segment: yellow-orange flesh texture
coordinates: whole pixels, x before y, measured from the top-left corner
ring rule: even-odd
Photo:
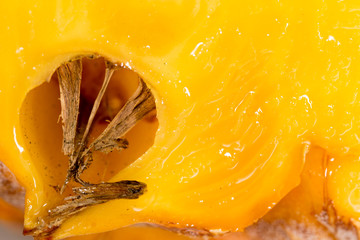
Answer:
[[[331,200],[328,195],[328,177],[326,177],[330,163],[333,159],[324,149],[314,146],[309,151],[306,156],[306,163],[301,175],[301,183],[287,195],[256,224],[248,227],[241,233],[227,233],[222,236],[212,237],[208,239],[227,240],[271,239],[281,239],[285,238],[298,239],[306,239],[309,237],[319,239],[332,239],[336,236],[351,236],[355,237],[357,233],[351,234],[352,229],[348,222],[349,219],[342,217],[334,220],[342,221],[334,224],[330,222],[320,222],[318,217],[322,214],[324,210],[330,210],[325,213],[330,217],[337,212],[331,209]],[[154,239],[172,239],[176,240],[203,239],[202,237],[193,237],[198,233],[192,229],[168,229],[157,226],[144,224],[139,224],[113,231],[102,233],[69,238],[69,240],[78,240],[125,239],[147,240]],[[7,205],[0,202],[1,214],[0,219],[19,223],[21,220],[21,211],[11,208]],[[340,231],[335,227],[341,227]]]
[[[302,171],[300,185],[295,188],[286,195],[280,202],[255,224],[248,227],[243,232],[235,233],[227,233],[221,236],[207,237],[213,240],[239,240],[262,239],[341,239],[347,237],[352,238],[358,236],[358,231],[354,228],[356,220],[337,215],[337,211],[332,204],[332,200],[329,195],[328,191],[330,182],[329,179],[330,163],[334,161],[332,157],[328,155],[327,151],[317,146],[312,146],[306,155],[306,162]],[[159,227],[146,225],[134,225],[134,226],[122,228],[114,231],[86,236],[70,238],[69,240],[73,240],[80,239],[84,240],[101,239],[117,239],[121,238],[143,240],[158,239],[205,239],[200,236],[195,237],[190,233],[197,233],[188,229],[179,229],[175,232],[174,229],[160,229]]]
[[[42,94],[35,94],[31,90],[49,80],[58,65],[78,55],[98,54],[114,62],[123,63],[141,76],[155,94],[159,124],[153,145],[134,162],[110,176],[112,181],[133,179],[147,183],[148,191],[137,200],[117,200],[93,207],[69,219],[55,234],[56,238],[106,231],[139,222],[148,222],[181,227],[191,226],[219,231],[238,231],[251,224],[266,213],[292,189],[298,185],[308,145],[317,145],[329,151],[334,158],[329,194],[340,214],[357,219],[360,215],[358,200],[358,158],[360,154],[359,135],[360,110],[358,97],[359,85],[359,4],[355,1],[274,1],[262,0],[240,1],[105,1],[55,1],[34,0],[13,2],[1,1],[0,8],[4,11],[0,17],[1,55],[2,68],[0,86],[1,131],[0,148],[2,159],[27,189],[25,216],[25,229],[37,227],[37,218],[44,215],[54,199],[60,197],[49,185],[64,178],[67,161],[59,150],[51,151],[56,145],[48,144],[47,148],[29,146],[35,133],[41,139],[52,130],[55,136],[61,136],[60,128],[49,104],[59,105],[54,97],[55,91],[51,81]],[[25,99],[29,97],[37,103],[27,110],[35,112],[38,118],[52,118],[48,125],[38,126],[30,124],[32,120],[21,109]],[[48,154],[62,162],[61,166],[53,166]],[[28,136],[24,128],[33,133]],[[52,139],[59,145],[60,139]],[[34,100],[43,97],[43,102]]]
[[[0,223],[3,224],[12,224],[19,225],[23,220],[23,212],[19,209],[11,205],[4,201],[5,200],[0,199],[0,210],[1,208],[0,215]]]

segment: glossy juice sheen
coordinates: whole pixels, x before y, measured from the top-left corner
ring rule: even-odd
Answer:
[[[153,146],[140,158],[114,176],[112,181],[131,179],[145,182],[148,186],[148,192],[137,200],[117,200],[91,208],[69,219],[58,231],[56,237],[104,231],[139,222],[151,222],[174,226],[239,231],[262,216],[299,183],[308,144],[318,145],[326,149],[339,159],[348,154],[359,156],[360,146],[359,131],[360,111],[358,98],[359,78],[359,4],[355,1],[270,1],[266,0],[232,1],[108,1],[77,2],[64,0],[54,1],[1,2],[0,7],[4,13],[0,16],[1,56],[2,66],[0,88],[1,125],[0,156],[27,189],[25,229],[36,227],[37,217],[46,214],[46,206],[60,199],[48,185],[48,178],[42,174],[44,167],[41,159],[31,158],[19,123],[19,110],[28,91],[46,81],[60,64],[80,54],[96,53],[127,66],[142,76],[156,97],[159,126]],[[353,209],[343,213],[358,218],[360,211]],[[335,203],[341,206],[346,203],[339,200]],[[352,169],[351,163],[344,171]],[[334,187],[341,183],[334,180]]]

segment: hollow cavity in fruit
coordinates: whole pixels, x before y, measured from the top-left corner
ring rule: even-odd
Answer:
[[[62,184],[57,177],[55,182],[49,183],[49,187],[65,197],[63,202],[59,202],[50,208],[47,215],[39,217],[39,226],[25,232],[40,237],[50,236],[66,219],[91,206],[101,204],[114,199],[136,199],[146,192],[146,184],[133,180],[126,180],[115,182],[106,182],[121,165],[129,164],[136,159],[134,155],[141,155],[151,143],[157,126],[155,112],[155,100],[150,90],[139,76],[130,70],[101,58],[94,58],[90,59],[79,57],[63,64],[56,70],[51,82],[32,91],[24,102],[22,110],[23,127],[24,135],[29,138],[28,147],[34,150],[37,145],[45,147],[50,145],[52,154],[45,150],[45,157],[49,158],[52,164],[44,163],[44,175],[53,179],[57,176],[53,171],[57,172],[58,176],[64,178]],[[54,121],[59,109],[55,98],[60,94],[60,102],[62,125],[62,146],[61,151],[56,143],[60,139],[59,132],[47,130],[58,128],[59,123]],[[97,163],[96,169],[90,174],[90,178],[83,178],[82,173],[89,168],[93,161]],[[123,157],[114,155],[121,151],[125,151],[132,144],[134,150]],[[131,131],[136,131],[136,123],[142,134],[137,129],[136,137],[131,137]],[[70,181],[74,182],[68,191],[64,193]],[[69,160],[68,166],[63,162],[64,158]],[[134,86],[136,91],[129,94]],[[150,126],[140,125],[141,121]],[[121,88],[125,83],[128,88]],[[62,150],[64,156],[59,155]],[[128,134],[131,140],[126,139]],[[40,101],[43,97],[45,101]],[[138,143],[135,138],[139,138]]]

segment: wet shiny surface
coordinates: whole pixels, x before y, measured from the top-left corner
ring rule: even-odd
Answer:
[[[71,219],[60,230],[58,236],[109,230],[136,222],[153,222],[178,226],[194,226],[207,229],[240,230],[262,216],[299,183],[304,160],[303,155],[307,145],[317,145],[327,150],[342,165],[341,159],[360,156],[360,108],[358,99],[359,83],[359,7],[358,1],[240,1],[182,1],[172,2],[154,1],[145,3],[109,1],[105,6],[99,1],[79,3],[63,0],[56,4],[42,1],[15,4],[1,3],[7,14],[1,16],[0,27],[4,46],[1,53],[8,67],[0,75],[5,80],[0,83],[0,105],[6,113],[1,127],[4,137],[0,140],[1,152],[9,159],[14,159],[9,166],[29,190],[26,219],[26,227],[36,225],[36,213],[47,200],[44,180],[39,173],[40,163],[33,162],[27,151],[20,152],[18,146],[24,145],[17,132],[17,143],[3,139],[14,139],[13,129],[19,130],[18,111],[27,91],[45,80],[60,63],[79,53],[96,52],[129,66],[141,75],[153,90],[157,100],[159,127],[153,147],[137,161],[117,174],[112,180],[133,179],[147,182],[149,191],[137,201],[119,200],[95,207]],[[334,177],[331,192],[342,188],[354,174],[350,163],[339,175],[343,182]],[[342,207],[349,203],[347,196],[356,196],[358,186],[354,184],[345,189],[340,197],[334,197],[335,204]],[[358,218],[360,213],[356,207],[341,213]],[[350,197],[351,205],[357,207],[356,197]],[[97,221],[99,215],[102,219],[101,224]],[[13,105],[4,104],[11,101]]]

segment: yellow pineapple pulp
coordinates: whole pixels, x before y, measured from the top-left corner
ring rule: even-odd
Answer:
[[[309,149],[320,148],[329,159],[326,166],[326,174],[320,177],[326,188],[327,197],[315,202],[317,207],[308,212],[309,203],[305,200],[297,207],[313,217],[323,211],[336,210],[336,217],[355,226],[360,214],[358,176],[360,108],[358,98],[358,47],[360,43],[358,24],[358,1],[270,1],[266,0],[240,1],[106,1],[54,1],[33,0],[24,2],[1,2],[0,47],[2,66],[0,86],[1,132],[0,145],[1,161],[12,171],[26,190],[24,232],[56,239],[77,235],[105,232],[138,223],[158,224],[170,228],[190,228],[204,230],[210,235],[229,231],[240,232],[256,222],[274,208],[282,205],[285,196],[299,185],[308,165]],[[74,175],[68,174],[70,153],[64,148],[66,121],[59,86],[68,81],[58,77],[64,69],[80,67],[82,72],[69,71],[82,77],[80,103],[80,114],[92,105],[83,102],[93,103],[106,75],[116,66],[99,109],[88,139],[89,143],[102,134],[121,107],[127,104],[141,87],[151,90],[157,108],[138,121],[125,135],[129,148],[107,154],[94,151],[92,164],[81,176],[81,181]],[[137,199],[108,199],[67,215],[62,223],[50,227],[48,219],[54,219],[54,209],[68,202],[63,198],[74,195],[86,198],[87,194],[74,192],[75,187],[80,192],[92,187],[85,182],[106,186],[125,180],[141,184],[141,190],[134,190]]]

